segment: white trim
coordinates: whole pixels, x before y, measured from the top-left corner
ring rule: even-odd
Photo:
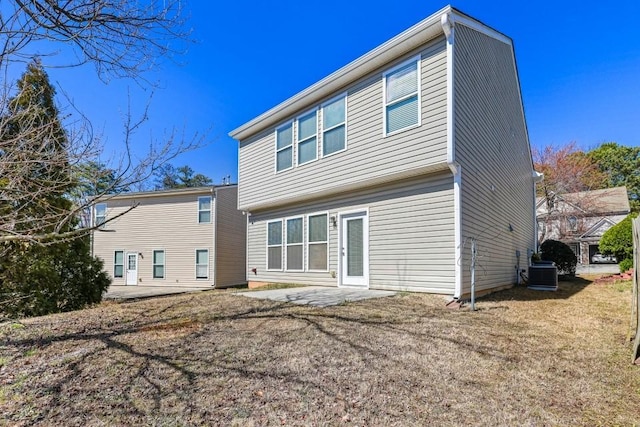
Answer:
[[[485,25],[479,22],[461,14],[454,10],[452,10],[449,14],[456,24],[460,24],[465,26],[508,45],[512,47],[512,40],[508,37],[492,28]]]
[[[329,211],[323,211],[319,212],[310,213],[305,216],[306,222],[305,245],[306,260],[305,265],[305,271],[310,272],[325,272],[329,271],[329,232],[330,220]],[[323,242],[309,242],[309,236],[310,224],[309,217],[321,216],[322,215],[326,215],[326,239],[325,243],[327,247],[326,254],[326,269],[309,269],[309,244],[323,244]]]
[[[370,240],[369,235],[369,207],[361,208],[337,213],[338,221],[338,245],[337,249],[338,261],[338,287],[361,287],[369,288],[369,282],[370,278],[369,273]],[[358,218],[360,215],[363,219],[363,248],[366,252],[363,261],[363,280],[364,284],[360,286],[349,284],[343,284],[343,275],[344,271],[343,264],[343,256],[342,249],[344,244],[343,229],[343,219],[350,217]]]
[[[310,189],[304,193],[292,196],[287,192],[281,191],[279,196],[267,199],[263,198],[249,205],[239,205],[237,209],[247,211],[256,211],[264,209],[273,209],[274,207],[300,203],[327,196],[335,195],[336,192],[343,194],[349,191],[354,191],[365,188],[387,183],[394,182],[400,179],[410,178],[428,173],[433,173],[450,170],[445,161],[428,165],[423,165],[416,167],[389,174],[379,174],[374,177],[367,177],[351,183],[339,183],[339,185],[320,190],[314,189]],[[238,201],[241,203],[242,199]]]
[[[210,195],[206,196],[199,196],[197,202],[198,202],[197,217],[197,223],[200,224],[211,224],[212,222],[213,208],[212,210],[213,204],[213,197]],[[201,199],[205,199],[208,198],[209,200],[209,208],[208,210],[200,208],[200,201]],[[200,213],[202,212],[206,212],[208,211],[209,213],[209,221],[200,221]]]
[[[454,71],[455,64],[454,57],[455,51],[454,47],[455,39],[455,33],[454,24],[450,15],[447,14],[442,16],[442,24],[446,35],[447,71],[446,75],[447,83],[447,162],[450,166],[456,161],[455,150],[455,102]]]
[[[163,247],[163,249],[152,249],[152,267],[151,276],[152,280],[165,280],[167,276],[166,271],[166,251]],[[156,264],[155,261],[155,253],[158,252],[163,252],[163,263],[161,264]],[[161,277],[155,277],[155,267],[161,265],[162,265],[163,269],[163,276]]]
[[[266,247],[265,270],[268,271],[283,271],[284,261],[284,221],[281,217],[280,219],[270,220],[266,221],[266,226],[265,243]],[[281,226],[281,241],[280,245],[269,245],[269,224],[279,222],[280,222]],[[281,261],[279,269],[269,269],[269,248],[278,246],[280,247],[281,255]]]
[[[318,127],[319,129],[319,105],[299,115],[295,118],[296,129],[294,141],[295,141],[295,167],[311,163],[318,160],[319,136]],[[306,116],[310,116],[313,112],[315,115],[315,133],[313,136],[309,136],[302,140],[299,139],[300,135],[300,126],[299,122],[301,118],[305,118]],[[299,145],[310,140],[315,137],[315,154],[314,158],[305,162],[301,163],[299,161]]]
[[[331,95],[357,80],[385,66],[396,59],[416,49],[433,39],[442,34],[442,28],[439,24],[441,14],[454,11],[450,6],[446,6],[425,19],[328,76],[264,113],[229,133],[232,138],[239,140],[243,140],[271,126],[301,109]]]
[[[463,266],[462,243],[462,216],[461,203],[462,193],[461,189],[462,181],[461,177],[462,175],[461,166],[456,163],[454,174],[454,254],[455,261],[454,266],[454,290],[454,298],[460,298],[462,294],[462,276]]]
[[[456,159],[455,144],[455,81],[454,74],[455,70],[454,66],[455,44],[455,23],[457,20],[457,14],[455,19],[451,14],[448,13],[441,16],[441,25],[446,36],[447,68],[447,145],[447,163],[453,175],[454,187],[454,267],[454,298],[460,298],[462,294],[462,275],[463,269],[462,246],[462,214],[461,203],[462,193],[461,189],[462,183],[462,171],[461,165],[457,163]]]
[[[420,53],[394,66],[386,71],[382,75],[383,97],[383,138],[395,135],[408,130],[420,127],[422,123],[422,98],[421,94],[422,84],[421,86],[422,74],[421,66],[422,62]],[[416,63],[416,71],[417,87],[416,92],[404,96],[391,102],[387,102],[386,90],[387,84],[387,76],[414,62]],[[392,105],[394,105],[411,98],[417,95],[417,106],[418,110],[417,115],[418,121],[417,123],[391,132],[387,132],[387,108]]]
[[[196,248],[194,253],[195,257],[195,264],[194,262],[195,270],[195,279],[198,280],[209,280],[210,278],[210,266],[211,262],[210,255],[210,250],[207,248]],[[201,251],[206,251],[207,253],[207,276],[205,277],[198,277],[198,252]]]
[[[320,158],[326,158],[337,154],[343,152],[347,150],[348,138],[348,127],[347,123],[348,115],[348,92],[344,92],[322,103],[320,106],[321,115],[320,120],[320,133],[321,137],[320,152]],[[324,107],[342,98],[344,99],[344,123],[336,125],[327,129],[324,128]],[[325,132],[338,128],[343,125],[345,130],[344,132],[345,138],[344,144],[344,148],[325,155],[324,152],[324,136]]]
[[[613,221],[607,217],[604,217],[599,220],[593,225],[584,233],[578,238],[581,239],[594,238],[601,237],[602,236],[591,236],[590,234],[594,232],[600,228],[600,227],[606,223],[609,223],[611,227],[617,224]]]
[[[283,257],[284,271],[289,272],[303,272],[305,267],[305,223],[303,215],[297,215],[284,218],[283,229],[284,227],[284,233],[283,242],[284,248]],[[300,219],[302,222],[302,241],[299,243],[295,243],[289,244],[287,240],[288,238],[288,221],[296,219]],[[300,269],[290,269],[288,263],[288,259],[287,257],[289,246],[300,246],[302,250],[302,261]]]
[[[276,174],[293,169],[294,165],[294,151],[295,153],[294,144],[294,119],[290,119],[276,127],[274,131],[274,170]],[[287,127],[287,126],[291,127],[291,144],[282,148],[278,149],[278,131],[283,128]],[[278,153],[286,149],[291,147],[291,166],[280,170],[278,170]]]

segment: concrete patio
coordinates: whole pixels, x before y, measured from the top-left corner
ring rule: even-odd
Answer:
[[[325,307],[337,305],[347,302],[376,298],[392,296],[397,293],[393,291],[339,288],[331,287],[309,286],[305,287],[277,289],[272,290],[256,291],[238,292],[237,295],[253,298],[265,299],[282,302],[288,302],[301,305],[309,305],[319,307]]]
[[[133,286],[111,285],[107,291],[103,298],[111,300],[121,300],[145,298],[186,293],[199,292],[214,289],[210,287],[205,288],[197,287],[162,286],[143,286],[137,285]]]

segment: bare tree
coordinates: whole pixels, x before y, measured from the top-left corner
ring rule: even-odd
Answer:
[[[544,214],[539,218],[540,226],[540,241],[550,238],[562,240],[585,232],[590,225],[584,218],[591,215],[599,209],[598,201],[590,191],[603,188],[604,176],[599,170],[597,165],[573,142],[559,147],[547,146],[542,149],[533,149],[535,169],[544,174],[544,179],[537,187],[538,196],[543,198],[545,205]]]
[[[176,46],[188,42],[188,32],[184,28],[181,0],[67,0],[63,2],[47,0],[6,0],[0,6],[0,71],[5,77],[0,84],[0,243],[20,241],[46,244],[75,238],[87,234],[93,227],[86,222],[78,223],[78,219],[95,201],[137,186],[153,175],[156,170],[183,152],[202,147],[204,136],[196,135],[188,137],[174,130],[167,132],[161,140],[153,141],[143,150],[133,147],[133,138],[147,119],[146,110],[135,116],[130,110],[124,119],[122,147],[116,155],[106,158],[99,138],[94,135],[89,120],[69,105],[70,114],[62,118],[64,126],[58,121],[39,120],[42,106],[37,97],[46,95],[43,88],[19,87],[8,79],[10,67],[33,60],[35,53],[54,56],[70,48],[75,54],[64,66],[93,64],[99,77],[104,81],[113,78],[130,78],[145,85],[144,73],[157,65],[159,59],[181,52]],[[48,196],[53,193],[64,194],[70,203],[48,203]],[[64,132],[64,150],[53,150],[51,141],[60,136]],[[31,90],[29,101],[15,108],[15,100],[21,98],[26,90]],[[87,173],[82,169],[85,164],[104,165]]]
[[[75,53],[75,61],[64,65],[73,66],[89,63],[94,65],[99,76],[104,79],[115,77],[139,78],[142,73],[156,66],[159,59],[182,51],[179,45],[185,42],[189,33],[184,27],[182,2],[178,0],[71,0],[62,1],[41,0],[3,0],[0,10],[0,66],[19,60],[30,61],[35,54],[43,56],[42,49],[54,49],[50,54],[55,54],[68,45]],[[45,45],[39,42],[50,42]]]

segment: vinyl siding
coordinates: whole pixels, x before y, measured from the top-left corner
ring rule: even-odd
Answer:
[[[370,288],[408,290],[452,294],[454,289],[453,182],[452,175],[446,171],[434,174],[400,181],[395,183],[269,211],[252,212],[248,227],[248,257],[249,281],[295,283],[334,286],[338,286],[339,238],[339,227],[334,227],[329,220],[329,272],[302,272],[266,271],[266,236],[267,222],[271,220],[324,212],[339,219],[340,213],[368,208],[369,222],[369,266]],[[304,224],[305,240],[308,226],[306,219]],[[256,268],[257,274],[251,272],[251,268]],[[305,265],[307,254],[305,249]]]
[[[480,291],[516,283],[516,251],[520,251],[520,268],[527,268],[529,250],[535,250],[532,164],[513,50],[511,46],[462,25],[456,25],[455,30],[455,157],[462,167],[461,184],[461,198],[463,253],[463,294],[470,292],[471,239],[477,239],[476,289]]]
[[[276,173],[275,168],[275,126],[240,143],[239,162],[239,207],[249,209],[264,208],[341,192],[345,187],[356,188],[371,185],[371,179],[392,181],[401,176],[417,175],[446,161],[446,47],[443,37],[430,42],[418,51],[412,52],[326,99],[347,92],[347,150],[321,159],[321,142],[317,144],[318,160]],[[383,137],[383,73],[398,63],[417,54],[421,56],[421,126],[387,137]],[[322,112],[318,110],[318,135],[321,135]],[[302,113],[321,104],[319,103],[300,111]],[[294,143],[294,165],[296,152]]]
[[[237,209],[237,187],[221,187],[216,190],[215,245],[215,270],[216,274],[215,283],[216,287],[222,287],[246,283],[246,215]]]
[[[105,269],[111,276],[113,272],[113,258],[115,250],[134,252],[141,254],[138,258],[138,285],[197,286],[210,287],[214,285],[215,270],[214,259],[214,220],[216,213],[216,199],[212,198],[211,224],[198,224],[198,196],[212,195],[209,193],[135,198],[113,199],[107,201],[107,217],[112,218],[139,203],[133,210],[107,224],[104,230],[93,233],[93,249],[95,254],[104,260]],[[195,249],[209,249],[209,279],[195,279]],[[165,250],[165,279],[155,279],[152,276],[153,250]],[[125,285],[126,271],[124,277],[114,279],[113,285]]]

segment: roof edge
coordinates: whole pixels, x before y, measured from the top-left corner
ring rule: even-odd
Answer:
[[[348,64],[281,103],[265,112],[229,133],[230,136],[237,140],[242,140],[280,122],[305,107],[333,94],[357,79],[365,76],[395,59],[443,33],[440,19],[443,14],[452,13],[466,17],[449,5],[443,8],[389,40]]]
[[[105,200],[119,200],[128,199],[145,198],[165,196],[176,195],[203,194],[208,193],[212,193],[217,190],[223,188],[232,188],[237,187],[237,184],[217,185],[197,187],[193,187],[174,189],[158,190],[135,192],[127,192],[111,195],[105,195],[98,198],[98,201]]]

